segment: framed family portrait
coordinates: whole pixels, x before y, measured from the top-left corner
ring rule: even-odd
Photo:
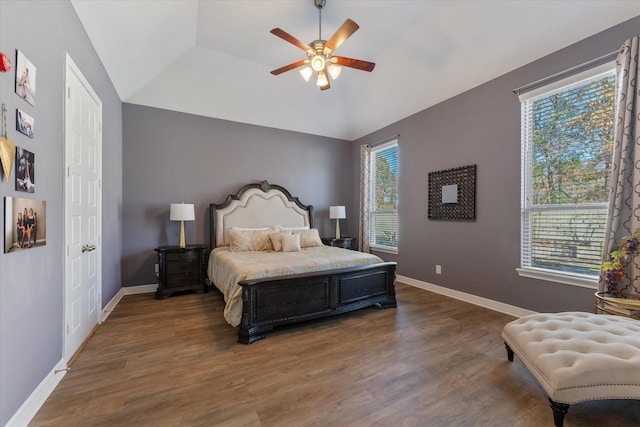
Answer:
[[[35,105],[36,83],[36,68],[20,50],[16,50],[16,69],[15,90],[16,94],[25,100],[31,105]]]
[[[19,109],[16,109],[16,130],[29,137],[32,138],[34,137],[34,118],[27,114],[23,111]]]
[[[16,147],[16,163],[15,186],[16,191],[31,193],[35,193],[35,154],[21,147]]]
[[[46,201],[12,197],[5,197],[5,242],[4,253],[16,252],[40,246],[46,245]]]

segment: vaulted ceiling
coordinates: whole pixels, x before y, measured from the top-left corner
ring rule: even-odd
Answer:
[[[270,71],[306,57],[305,52],[271,34],[271,28],[279,27],[306,43],[318,38],[318,12],[312,0],[174,0],[71,0],[75,9],[123,102],[143,105],[240,122],[350,140],[358,138],[589,36],[640,14],[640,1],[574,1],[404,0],[328,0],[322,14],[322,39],[328,39],[347,17],[358,23],[361,28],[336,50],[338,55],[375,62],[376,66],[372,73],[345,68],[330,90],[321,92],[312,80],[306,83],[295,69],[275,77]]]

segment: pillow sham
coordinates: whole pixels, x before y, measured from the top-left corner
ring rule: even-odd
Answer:
[[[230,242],[231,238],[230,236],[231,230],[242,231],[254,231],[269,230],[273,231],[275,229],[271,227],[244,228],[246,227],[230,227],[230,228],[224,231],[224,238],[225,246],[230,246]]]
[[[310,247],[323,246],[318,230],[314,228],[315,229],[301,230],[294,233],[300,234],[300,246],[303,248]]]
[[[281,235],[282,245],[282,252],[295,252],[301,250],[300,239],[300,235],[292,233],[284,233]]]
[[[229,231],[230,252],[253,251],[261,251],[272,250],[273,248],[269,235],[273,230],[269,228],[261,229],[251,229],[231,228]]]

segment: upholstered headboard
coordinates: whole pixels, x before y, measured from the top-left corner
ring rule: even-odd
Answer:
[[[210,204],[210,248],[229,245],[229,228],[234,227],[243,227],[247,228],[270,227],[278,225],[287,227],[306,226],[313,228],[313,206],[302,204],[297,197],[292,197],[288,190],[278,185],[271,185],[266,180],[259,183],[244,185],[235,195],[229,195],[222,204]]]

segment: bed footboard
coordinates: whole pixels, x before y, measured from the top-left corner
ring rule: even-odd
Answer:
[[[396,307],[395,286],[396,262],[388,262],[364,266],[306,274],[243,281],[239,283],[243,293],[243,311],[238,337],[238,343],[249,344],[264,337],[264,333],[276,326],[320,318],[347,312],[373,305],[383,308]]]

